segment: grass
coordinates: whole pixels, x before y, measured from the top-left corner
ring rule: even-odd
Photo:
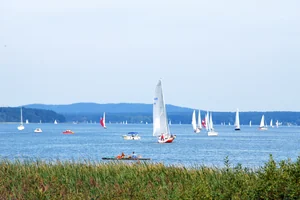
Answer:
[[[275,162],[271,154],[269,160],[264,166],[257,169],[244,168],[239,164],[236,166],[231,166],[227,157],[224,162],[225,167],[221,168],[201,166],[197,167],[189,168],[174,166],[168,166],[158,163],[145,163],[141,162],[125,163],[109,162],[111,163],[98,163],[87,161],[84,163],[76,163],[75,161],[63,162],[58,161],[54,162],[49,162],[37,160],[23,161],[18,161],[0,160],[0,199],[102,199],[195,199],[299,199],[300,195],[300,157],[294,162],[287,160]]]

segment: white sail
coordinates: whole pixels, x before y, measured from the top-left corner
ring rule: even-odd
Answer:
[[[212,113],[210,113],[209,118],[209,127],[210,131],[214,130],[213,125],[212,117]]]
[[[23,124],[23,119],[22,112],[22,108],[21,106],[20,117],[20,124],[17,128],[19,129],[17,130],[23,130],[25,128]]]
[[[212,113],[210,113],[209,116],[209,120],[207,121],[209,121],[208,125],[209,123],[208,127],[209,125],[208,136],[217,136],[218,134],[219,133],[215,131],[213,126]]]
[[[160,79],[156,87],[155,91],[153,107],[153,136],[159,136],[163,134],[167,135],[166,136],[170,135],[169,127],[167,118],[166,109],[164,101],[162,86],[161,81]]]
[[[276,122],[276,126],[278,129],[279,124],[278,119]]]
[[[194,109],[192,116],[192,127],[194,131],[195,133],[197,129],[196,120],[196,116],[195,111]]]
[[[267,130],[267,128],[265,124],[265,118],[263,114],[262,116],[259,128],[261,130]]]
[[[264,122],[264,115],[262,115],[261,122],[260,121],[260,126],[258,127],[265,127]]]
[[[239,114],[239,110],[237,109],[236,113],[234,127],[235,125],[235,130],[240,130],[240,125]]]
[[[201,118],[200,109],[198,112],[198,122],[197,120],[198,124],[197,122],[197,127],[200,131],[202,128],[201,120],[202,122]]]
[[[249,124],[250,128],[252,125],[252,121],[250,121]]]
[[[55,119],[54,124],[57,124],[57,121]]]
[[[209,128],[209,115],[208,110],[205,117],[205,123],[206,129],[208,132]]]
[[[21,117],[20,115],[21,119],[20,124],[23,125],[23,120],[22,111],[22,107],[21,110]]]
[[[271,119],[270,123],[270,127],[273,127],[273,120]]]

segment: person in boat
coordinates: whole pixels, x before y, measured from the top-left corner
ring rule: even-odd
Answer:
[[[133,152],[131,158],[133,159],[137,159],[137,154],[136,156],[135,152]]]
[[[121,157],[121,158],[125,158],[125,156],[124,152],[122,152]]]
[[[162,134],[161,137],[161,141],[165,140],[164,139],[164,134]]]

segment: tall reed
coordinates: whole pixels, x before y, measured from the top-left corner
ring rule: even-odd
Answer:
[[[78,163],[74,161],[62,161],[49,162],[38,160],[20,161],[0,160],[0,199],[299,199],[300,195],[300,157],[294,162],[287,160],[275,162],[271,154],[269,160],[264,166],[257,169],[244,168],[239,164],[232,167],[227,157],[222,168],[201,166],[189,168],[174,166],[166,166],[160,163],[154,163],[138,162],[128,163],[120,162],[99,163],[88,161],[82,163]]]

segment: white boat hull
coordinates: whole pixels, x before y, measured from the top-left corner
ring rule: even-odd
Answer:
[[[158,143],[172,143],[176,137],[177,136],[172,136],[168,138],[164,138],[162,141],[162,139],[158,139]]]
[[[42,133],[42,130],[40,129],[35,129],[34,132],[37,133]]]
[[[142,138],[139,136],[132,136],[128,135],[124,135],[122,136],[124,140],[139,140]]]
[[[193,131],[196,133],[200,133],[201,131],[201,129],[197,128]]]
[[[268,129],[267,127],[259,127],[259,130],[264,131]]]
[[[218,136],[218,132],[213,131],[209,131],[208,134],[208,136]]]
[[[24,130],[26,128],[22,125],[21,125],[17,127],[19,131],[20,130]]]

